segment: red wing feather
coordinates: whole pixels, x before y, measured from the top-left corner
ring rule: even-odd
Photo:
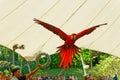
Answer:
[[[94,31],[95,29],[103,25],[107,25],[107,23],[105,23],[103,24],[97,25],[90,28],[84,30],[77,34],[77,39],[78,39],[84,36],[85,35],[87,35]]]
[[[35,22],[41,25],[47,29],[51,31],[55,34],[59,36],[59,37],[65,41],[67,36],[67,34],[65,33],[60,29],[52,25],[45,22],[41,21],[37,19],[34,19]]]

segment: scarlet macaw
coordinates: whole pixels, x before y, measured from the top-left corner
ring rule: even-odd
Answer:
[[[52,25],[42,21],[35,18],[34,19],[35,23],[37,23],[41,25],[45,28],[53,32],[54,34],[58,35],[61,39],[65,41],[64,44],[58,47],[56,48],[58,48],[57,52],[61,58],[60,63],[60,67],[67,68],[69,68],[72,64],[72,56],[76,56],[75,55],[79,50],[80,48],[75,45],[74,46],[75,41],[84,36],[85,35],[87,35],[94,31],[95,29],[103,25],[107,25],[107,23],[102,24],[94,26],[90,28],[86,29],[82,31],[77,34],[74,33],[70,35],[67,34],[60,29]]]

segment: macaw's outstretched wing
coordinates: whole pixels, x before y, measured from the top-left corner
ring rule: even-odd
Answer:
[[[82,31],[76,35],[77,39],[76,40],[84,36],[85,35],[87,35],[94,31],[95,29],[103,25],[107,25],[107,23],[102,24],[98,25],[97,25],[90,28],[86,29]]]
[[[58,28],[52,25],[47,23],[34,18],[35,23],[37,23],[41,25],[47,29],[51,31],[55,34],[59,36],[59,37],[65,41],[68,35]]]

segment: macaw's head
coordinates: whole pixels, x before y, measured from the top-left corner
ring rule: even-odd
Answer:
[[[73,33],[72,35],[71,33],[71,38],[72,40],[76,40],[76,38],[77,38],[75,33]]]

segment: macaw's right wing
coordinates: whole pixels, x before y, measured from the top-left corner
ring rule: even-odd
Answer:
[[[45,22],[39,20],[35,18],[34,19],[35,23],[37,23],[41,25],[45,28],[51,31],[55,34],[59,36],[61,39],[65,41],[68,35],[60,29],[52,25]]]

